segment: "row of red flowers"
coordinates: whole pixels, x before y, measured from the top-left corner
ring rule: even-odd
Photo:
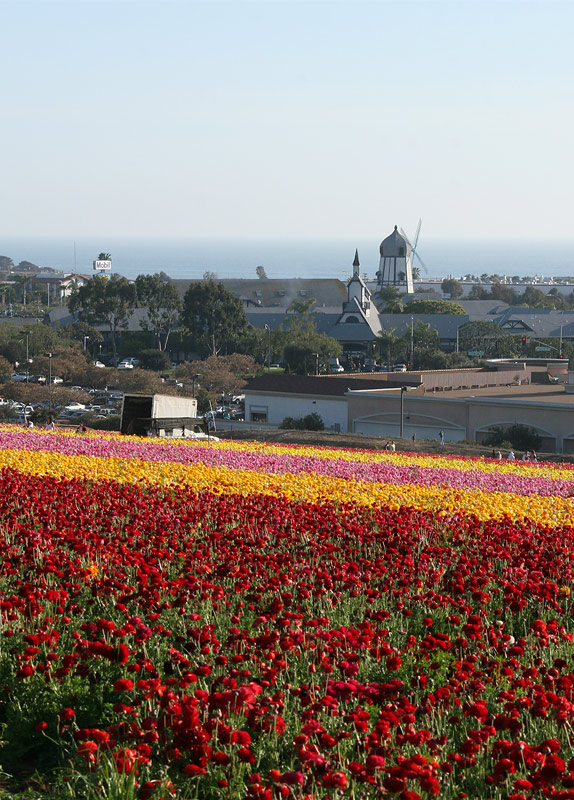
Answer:
[[[574,704],[572,627],[573,532],[503,521],[483,523],[468,517],[441,518],[406,508],[396,512],[329,505],[316,506],[267,497],[195,495],[185,490],[60,481],[5,472],[0,476],[2,660],[4,747],[2,764],[9,770],[25,756],[41,771],[71,758],[74,766],[62,773],[71,786],[104,786],[110,779],[137,782],[140,797],[329,797],[338,792],[358,797],[400,796],[404,800],[430,796],[574,797],[571,721]]]

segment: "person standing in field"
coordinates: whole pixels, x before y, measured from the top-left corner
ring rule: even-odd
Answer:
[[[443,430],[440,430],[438,435],[439,437],[439,442],[440,446],[443,446],[444,444],[444,434]]]

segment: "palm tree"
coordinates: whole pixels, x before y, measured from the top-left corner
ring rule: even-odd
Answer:
[[[102,252],[98,254],[98,259],[96,260],[104,261],[111,260],[111,253]]]

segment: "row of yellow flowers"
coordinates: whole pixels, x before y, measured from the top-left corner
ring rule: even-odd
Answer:
[[[209,490],[217,493],[260,494],[284,496],[289,499],[316,503],[331,501],[367,506],[384,505],[394,509],[406,506],[447,514],[473,514],[482,520],[508,517],[517,521],[529,520],[548,525],[574,525],[574,499],[567,497],[550,497],[517,495],[509,492],[484,492],[474,489],[454,489],[444,486],[424,486],[353,481],[312,473],[290,474],[270,474],[247,469],[238,470],[220,466],[212,467],[202,464],[188,465],[171,462],[154,462],[133,458],[108,457],[99,458],[42,451],[38,452],[6,449],[0,451],[0,468],[13,468],[25,473],[46,475],[58,478],[76,478],[96,480],[110,480],[121,483],[145,482],[162,485],[185,485],[196,491]]]
[[[162,448],[206,448],[239,452],[281,456],[290,455],[332,460],[370,464],[381,464],[390,463],[399,466],[456,470],[461,472],[478,471],[487,474],[505,474],[553,479],[574,480],[574,470],[569,466],[543,462],[539,463],[478,458],[467,459],[448,456],[379,451],[280,444],[281,445],[251,441],[193,441],[181,439],[161,438],[146,438],[145,443]],[[117,440],[119,434],[99,431],[83,434],[88,438]],[[60,436],[75,437],[74,432],[59,432]],[[35,434],[50,435],[48,431],[36,430]]]

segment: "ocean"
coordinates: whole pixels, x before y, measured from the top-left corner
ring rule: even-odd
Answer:
[[[256,278],[256,266],[264,266],[267,278],[336,278],[344,281],[351,276],[355,247],[359,251],[362,273],[369,280],[374,280],[379,262],[379,247],[381,238],[316,240],[228,239],[214,240],[87,238],[28,238],[0,237],[0,254],[10,257],[16,264],[25,260],[43,267],[50,267],[68,272],[92,273],[92,261],[103,251],[112,253],[113,271],[133,280],[139,274],[150,274],[163,271],[175,279],[200,279],[206,271],[213,272],[219,278]],[[488,274],[555,277],[574,276],[574,241],[476,240],[425,240],[421,237],[417,251],[424,261],[428,271],[421,270],[421,278],[440,279],[451,276],[459,278],[467,274]]]

